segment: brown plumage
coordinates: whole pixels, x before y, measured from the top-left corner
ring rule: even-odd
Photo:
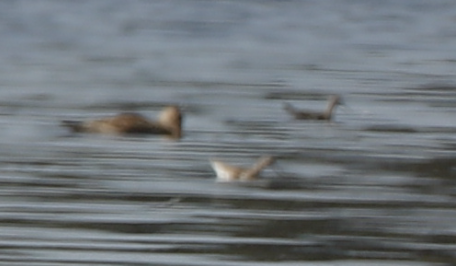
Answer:
[[[123,113],[115,116],[93,120],[85,121],[62,121],[62,125],[68,127],[75,132],[91,133],[110,134],[120,135],[129,134],[151,134],[164,135],[173,139],[180,139],[182,136],[182,115],[179,108],[176,106],[168,106],[160,113],[157,121],[151,121],[139,114],[133,113]]]
[[[290,104],[288,103],[284,103],[284,109],[296,119],[301,120],[325,120],[329,121],[331,120],[333,115],[332,114],[334,110],[337,105],[342,103],[341,98],[338,96],[331,96],[327,107],[325,111],[321,112],[317,112],[305,110],[299,110],[295,108]]]
[[[218,182],[246,181],[249,181],[257,179],[261,171],[268,166],[274,163],[274,158],[270,156],[264,156],[260,158],[253,166],[249,168],[245,168],[233,166],[225,163],[218,160],[211,160],[210,162],[213,169],[216,173]]]

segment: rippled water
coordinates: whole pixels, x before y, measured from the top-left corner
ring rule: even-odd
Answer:
[[[456,3],[452,1],[215,1],[38,1],[0,1],[0,135],[0,261],[2,265],[369,265],[456,265],[456,84],[453,77],[456,72]],[[180,104],[185,114],[185,137],[177,143],[154,137],[118,137],[72,134],[59,126],[60,120],[93,118],[133,110],[152,118],[168,103]],[[277,164],[264,172],[264,179],[250,184],[217,184],[208,160],[216,156],[234,164],[249,165],[264,153],[278,157]],[[284,101],[305,109],[324,109],[329,94],[340,94],[346,105],[338,108],[334,123],[294,121],[281,109]]]

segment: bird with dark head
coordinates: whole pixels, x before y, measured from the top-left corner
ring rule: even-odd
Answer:
[[[290,104],[288,103],[284,103],[284,110],[291,114],[295,119],[300,120],[324,120],[329,121],[332,119],[334,110],[336,106],[343,103],[341,97],[336,95],[334,95],[329,98],[329,100],[328,104],[327,109],[321,112],[318,112],[306,110],[299,110],[294,107]]]

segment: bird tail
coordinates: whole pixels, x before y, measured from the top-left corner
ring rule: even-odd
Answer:
[[[65,127],[69,128],[74,132],[82,132],[83,130],[83,123],[79,121],[63,120],[62,122],[61,120],[61,125]]]

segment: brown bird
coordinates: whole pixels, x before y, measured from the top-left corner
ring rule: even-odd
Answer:
[[[220,182],[245,181],[251,181],[257,179],[261,171],[268,166],[274,163],[274,158],[270,156],[264,156],[260,158],[253,166],[249,168],[245,168],[233,166],[225,163],[218,160],[210,160],[211,165],[217,176],[217,181]]]
[[[342,99],[338,96],[332,96],[329,98],[329,102],[327,107],[325,111],[321,112],[317,112],[305,110],[298,110],[288,103],[284,103],[284,109],[296,119],[301,120],[325,120],[330,121],[332,118],[332,114],[335,108],[338,104],[342,104]]]
[[[122,113],[118,115],[94,120],[84,121],[62,121],[62,125],[70,128],[73,132],[94,133],[119,135],[138,134],[151,134],[164,135],[172,139],[180,139],[182,136],[182,115],[180,109],[176,106],[169,106],[164,108],[158,117],[158,121],[151,121],[142,115],[134,113]]]

